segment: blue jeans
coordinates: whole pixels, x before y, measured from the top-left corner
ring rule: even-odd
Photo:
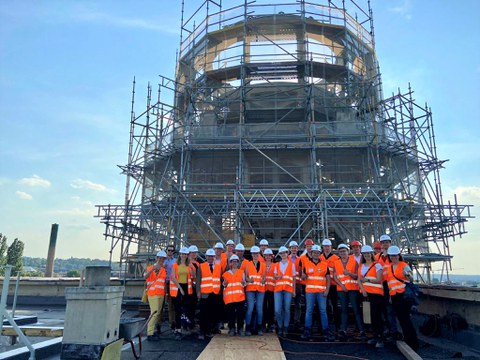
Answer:
[[[322,325],[322,330],[328,329],[328,322],[326,306],[327,304],[327,298],[324,292],[320,293],[305,293],[306,305],[305,328],[311,329],[312,325],[312,316],[314,308],[316,303],[318,304]]]
[[[247,327],[251,325],[252,315],[254,307],[256,308],[256,324],[261,325],[263,320],[263,305],[265,293],[256,291],[246,291],[247,309],[245,321]]]
[[[277,324],[280,328],[285,327],[286,329],[289,325],[290,319],[290,310],[292,298],[292,293],[285,291],[278,292],[274,292],[274,296],[275,316]]]
[[[341,323],[340,330],[346,331],[348,326],[348,302],[350,301],[354,315],[357,327],[359,331],[364,331],[362,317],[357,299],[357,295],[358,291],[351,290],[346,292],[345,293],[341,289],[338,293],[338,297],[340,301],[341,309]]]

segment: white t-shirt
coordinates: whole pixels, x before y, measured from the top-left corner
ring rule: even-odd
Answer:
[[[365,277],[365,275],[370,267],[370,265],[368,266],[364,263],[365,264],[361,264],[361,271],[362,277]],[[375,264],[375,268],[377,272],[383,269],[381,264],[377,263]]]
[[[288,265],[290,261],[282,262],[282,261],[278,264],[280,264],[280,270],[282,274],[284,274],[286,270],[287,266]],[[295,264],[292,263],[292,273],[295,274],[296,274]]]

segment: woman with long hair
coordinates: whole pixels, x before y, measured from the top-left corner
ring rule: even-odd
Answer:
[[[263,306],[265,291],[265,283],[266,279],[265,268],[265,262],[259,262],[260,247],[256,246],[252,246],[250,251],[253,259],[247,263],[245,267],[246,279],[247,284],[246,289],[247,309],[245,321],[246,323],[246,328],[245,335],[250,336],[253,329],[257,329],[259,337],[263,335],[262,323],[263,319]],[[256,309],[256,322],[252,325],[252,316],[254,308]]]
[[[382,315],[385,310],[384,296],[383,281],[383,270],[382,265],[375,260],[374,252],[370,245],[364,245],[361,249],[362,256],[358,270],[358,284],[364,298],[370,302],[372,330],[374,334],[374,338],[368,341],[369,344],[374,345],[378,348],[384,347],[383,338],[383,322]]]
[[[265,292],[263,306],[263,316],[264,332],[272,332],[274,328],[274,290],[275,286],[274,271],[275,265],[274,267],[273,258],[274,258],[272,250],[267,248],[263,254],[265,265]]]
[[[274,264],[274,274],[275,284],[274,293],[275,313],[275,317],[277,324],[277,329],[278,335],[283,337],[288,335],[288,328],[290,320],[290,309],[292,298],[295,297],[295,277],[296,273],[295,266],[288,258],[288,249],[282,245],[278,251],[281,261]]]
[[[182,336],[181,333],[183,329],[184,334],[188,334],[188,329],[191,322],[189,318],[189,313],[191,296],[193,293],[193,271],[189,264],[190,264],[189,257],[189,252],[188,248],[184,247],[180,250],[178,260],[172,265],[172,269],[170,281],[170,296],[172,297],[175,308],[175,328],[175,340],[181,340]]]

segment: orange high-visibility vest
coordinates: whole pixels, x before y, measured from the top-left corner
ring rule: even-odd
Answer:
[[[295,277],[296,281],[296,284],[303,284],[302,280],[301,279],[301,272],[302,268],[301,264],[301,260],[300,256],[297,255],[294,262],[296,271]],[[292,259],[291,255],[288,256],[289,260],[293,262]]]
[[[269,270],[267,270],[266,266],[266,262],[265,264],[266,279],[265,286],[265,290],[268,291],[274,291],[275,285],[276,282],[274,278],[274,274],[275,264],[273,263],[272,262]]]
[[[222,273],[226,271],[227,266],[228,262],[227,254],[226,253],[222,253],[221,256],[220,264],[221,266],[221,271]],[[216,263],[216,257],[214,260],[214,263]]]
[[[363,285],[363,287],[367,293],[373,294],[384,295],[384,292],[383,285],[369,282],[365,282],[361,284]],[[363,278],[367,279],[368,280],[376,280],[377,272],[375,265],[373,265],[377,262],[374,262],[370,268],[365,275],[366,276],[362,276],[361,270],[362,264],[359,266],[358,271],[358,278],[359,280]]]
[[[347,290],[359,290],[359,288],[357,280],[351,277],[344,274],[345,269],[355,274],[357,273],[357,262],[353,256],[349,256],[345,268],[341,259],[336,260],[334,264],[334,270],[336,274],[338,280],[345,286]],[[337,284],[337,290],[342,291],[341,285]]]
[[[244,274],[244,270],[237,269],[233,275],[230,270],[226,272],[221,276],[227,281],[227,285],[223,291],[223,295],[224,303],[227,304],[235,302],[240,302],[245,300],[245,294],[244,287],[242,283]]]
[[[263,263],[265,262],[265,260],[263,256],[261,255],[263,254],[259,254],[258,260]]]
[[[265,263],[263,263],[259,261],[260,267],[259,265],[259,270],[257,273],[256,267],[253,262],[254,261],[249,261],[246,265],[247,273],[250,278],[254,280],[254,282],[252,283],[247,283],[246,289],[244,290],[248,291],[252,291],[265,292],[265,284],[262,284],[262,277],[265,276],[265,269],[266,271]]]
[[[409,265],[401,260],[397,266],[392,273],[392,269],[393,265],[391,264],[389,269],[388,284],[389,290],[389,294],[392,296],[398,293],[404,293],[406,286],[404,282],[397,280],[397,278],[407,282],[411,281],[404,275],[404,268]]]
[[[382,253],[380,253],[376,255],[376,261],[382,265],[383,275],[383,281],[388,281],[388,277],[390,261],[388,257],[388,255],[383,256]]]
[[[203,294],[211,294],[209,293],[220,294],[221,274],[221,266],[218,264],[213,264],[213,274],[210,269],[210,265],[206,262],[205,262],[200,265],[201,272],[201,276],[200,292]]]
[[[193,285],[192,283],[190,267],[187,267],[187,276],[188,294],[193,294]],[[170,286],[169,288],[171,297],[176,297],[178,293],[178,288],[173,281],[170,281]],[[172,272],[177,280],[177,282],[179,277],[178,274],[178,264],[176,261],[172,266]]]
[[[336,283],[333,278],[334,265],[335,263],[339,258],[338,256],[332,253],[329,254],[328,258],[325,257],[325,256],[323,252],[320,256],[320,259],[323,263],[324,261],[327,263],[330,273],[331,277],[330,278],[331,281],[329,286],[336,285]]]
[[[157,275],[156,271],[153,271],[146,280],[147,286],[147,296],[153,296],[157,295],[160,296],[164,296],[165,294],[166,271],[164,267],[161,267]],[[155,265],[152,265],[147,268],[147,272],[151,271]]]
[[[274,268],[274,274],[282,275],[282,278],[275,281],[275,285],[274,290],[276,292],[285,291],[293,293],[294,290],[293,286],[294,282],[293,265],[291,261],[288,261],[285,273],[282,274],[280,266],[280,262],[273,264]]]
[[[305,283],[306,287],[305,288],[305,293],[321,293],[326,291],[327,281],[326,275],[329,269],[328,265],[326,261],[320,261],[316,264],[313,263],[313,261],[306,261],[304,264],[305,272],[307,276]]]

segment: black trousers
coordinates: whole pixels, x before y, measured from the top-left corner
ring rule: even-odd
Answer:
[[[228,315],[228,325],[229,329],[235,329],[235,325],[237,326],[237,330],[243,329],[244,320],[245,314],[245,301],[236,302],[230,303],[225,305],[225,310]]]
[[[265,291],[264,301],[263,306],[263,323],[265,327],[268,326],[274,326],[275,322],[274,317],[274,292],[272,291]]]
[[[176,330],[181,328],[186,329],[190,326],[191,322],[189,315],[189,310],[191,307],[191,295],[188,294],[188,284],[180,284],[184,292],[184,295],[181,294],[180,290],[178,291],[177,296],[173,298],[173,301],[175,309],[175,316]]]
[[[399,320],[405,342],[414,350],[418,350],[419,346],[417,334],[410,317],[410,311],[412,306],[411,302],[405,299],[403,293],[397,293],[391,297],[393,307],[396,315]]]
[[[375,294],[368,293],[368,299],[370,303],[371,309],[371,316],[372,328],[374,335],[374,337],[379,338],[383,338],[383,331],[384,327],[383,316],[382,316],[385,311],[385,306],[384,299],[383,295]]]
[[[199,302],[200,304],[200,330],[203,335],[210,334],[216,328],[218,321],[216,306],[218,299],[219,295],[216,295],[212,293],[205,298],[201,298]]]
[[[341,321],[339,308],[338,305],[338,296],[337,289],[336,285],[331,285],[329,290],[328,297],[329,298],[327,298],[330,303],[331,312],[328,313],[329,321],[329,323],[333,323],[334,324],[336,329],[338,329]]]

